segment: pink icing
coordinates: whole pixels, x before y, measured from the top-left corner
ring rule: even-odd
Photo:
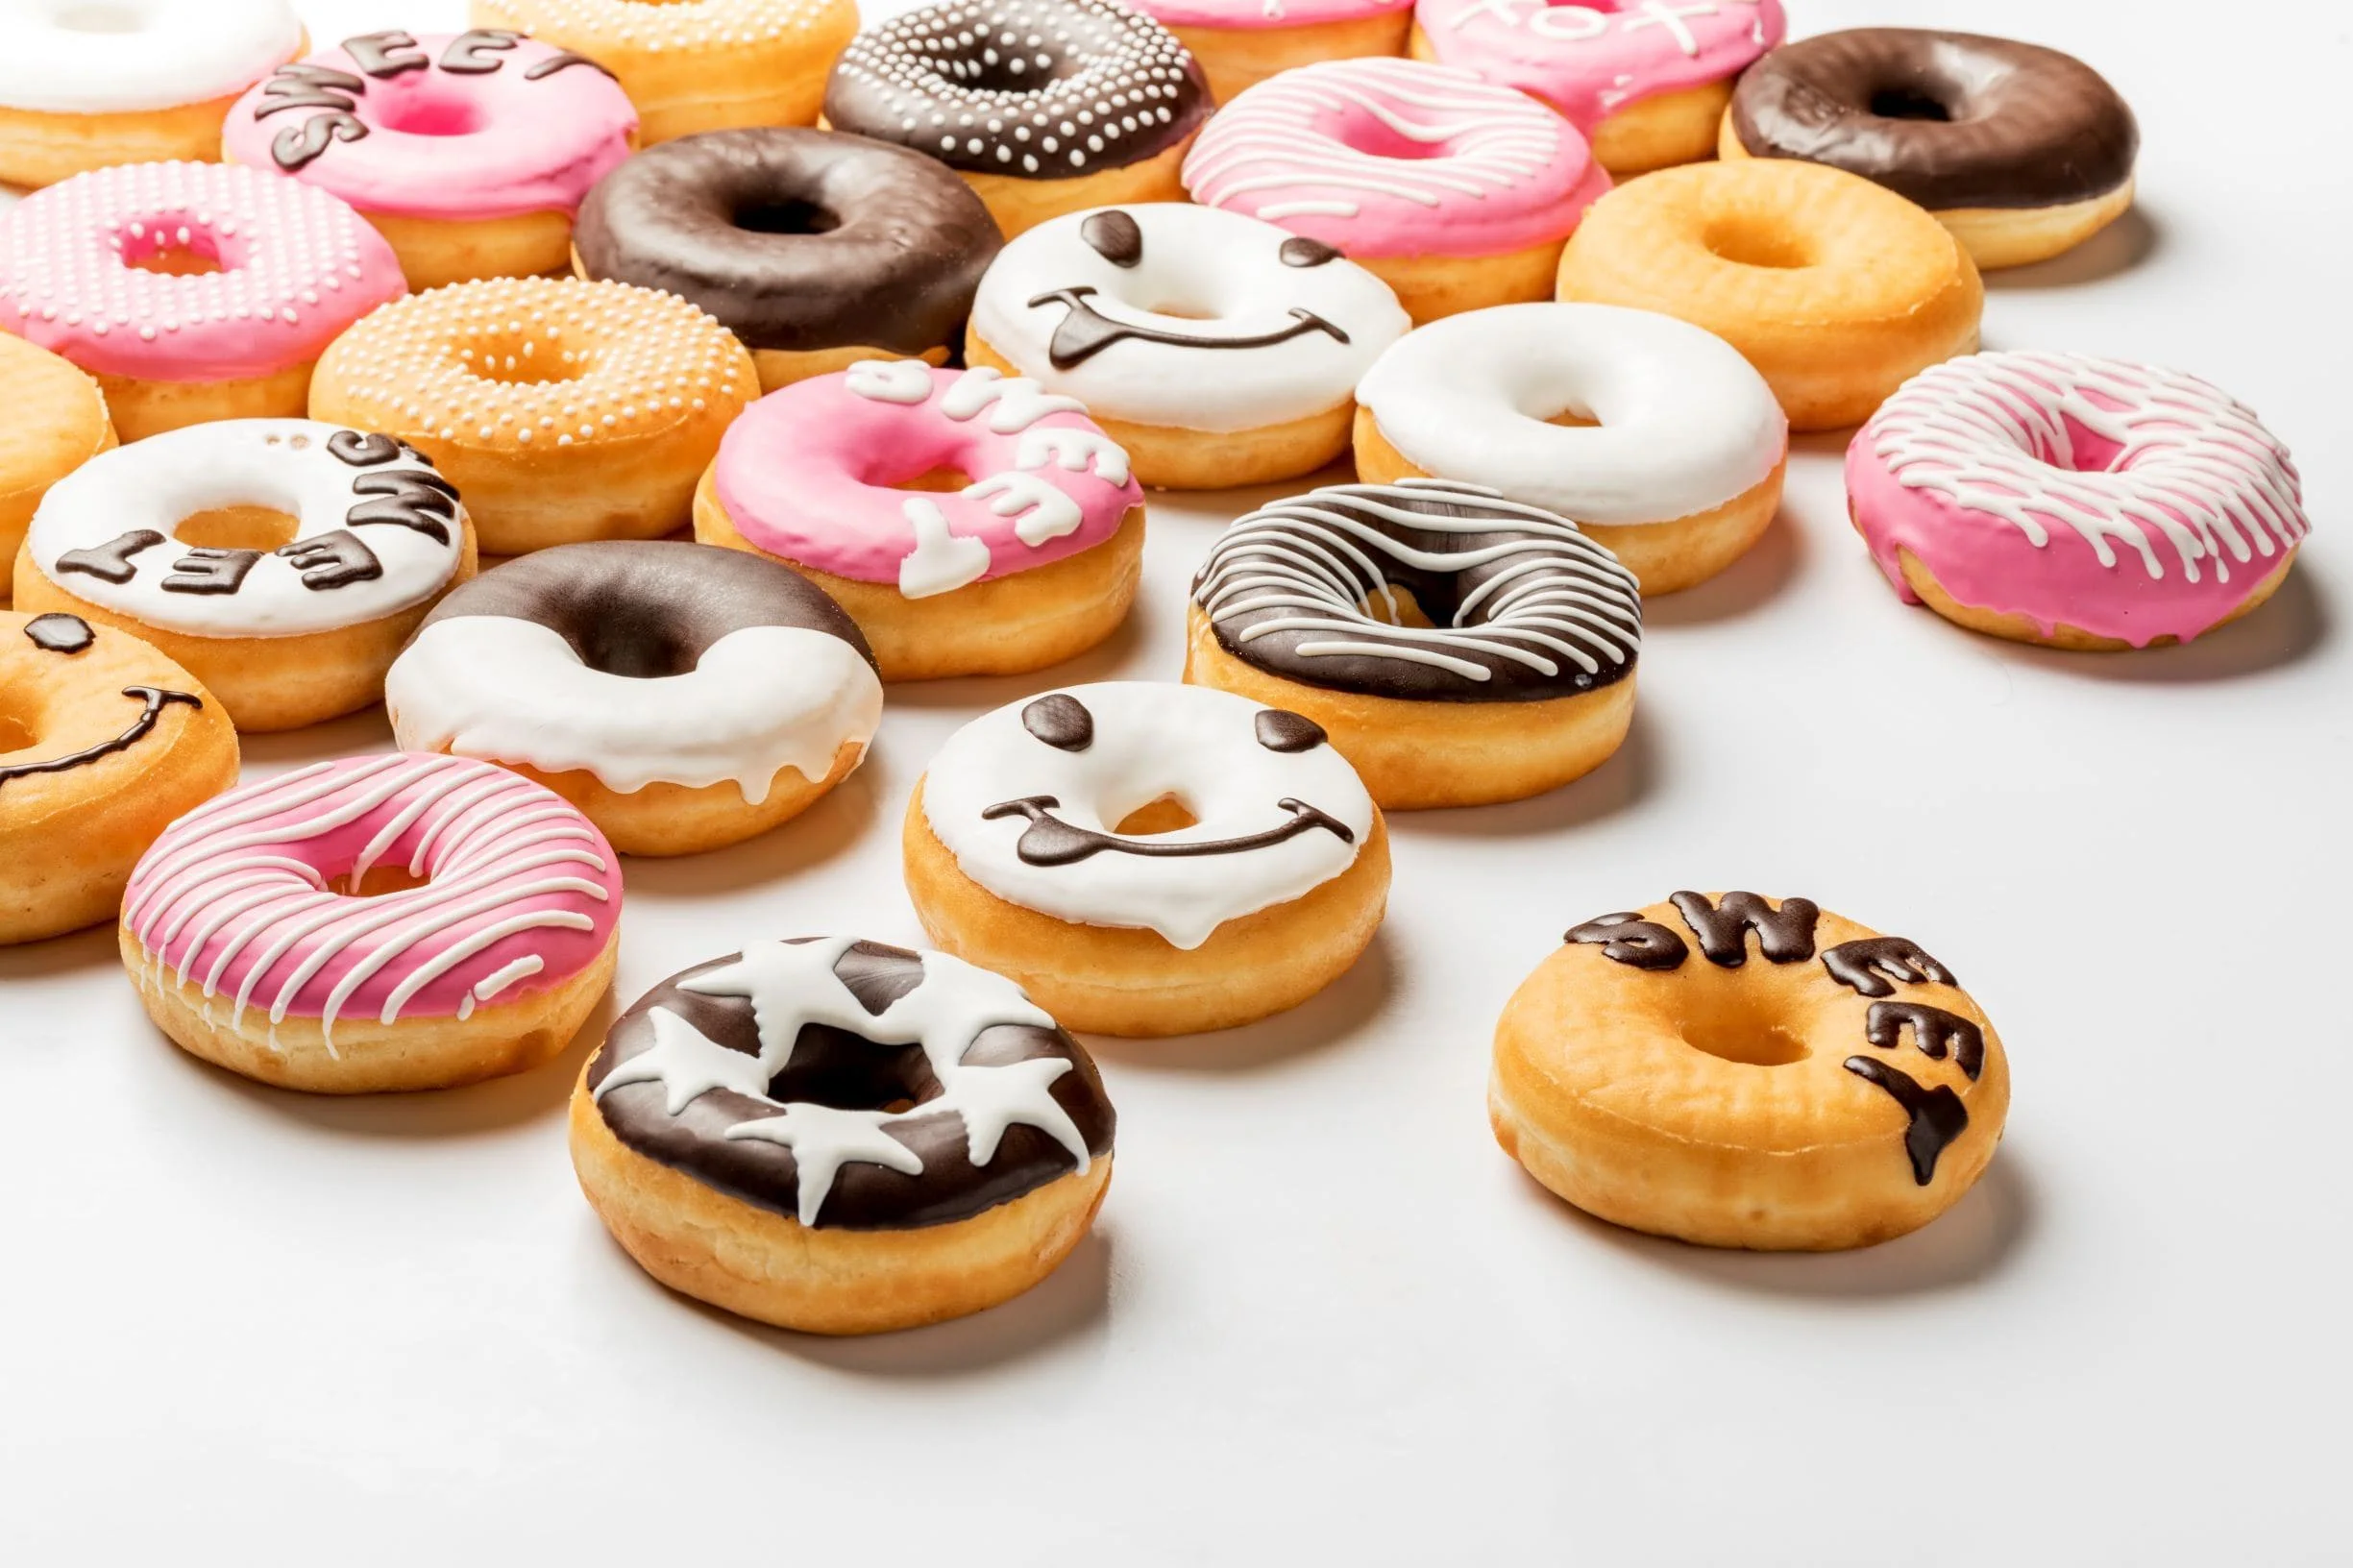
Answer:
[[[313,115],[349,113],[367,133],[349,140],[330,139],[318,155],[290,172],[361,209],[431,219],[484,220],[548,210],[574,212],[592,185],[629,155],[639,118],[624,91],[601,68],[575,62],[531,79],[530,70],[571,56],[546,43],[522,38],[508,48],[448,56],[453,34],[426,34],[397,53],[433,63],[368,77],[345,47],[310,55],[301,64],[335,70],[362,83],[362,90],[306,95],[340,98],[350,110],[315,103],[290,109],[269,95],[270,78],[251,88],[232,110],[224,130],[224,147],[234,162],[272,169],[274,142]],[[478,61],[495,68],[461,72],[443,68],[444,58]]]
[[[2187,642],[2227,618],[2309,531],[2297,473],[2286,452],[2246,408],[2201,380],[2156,368],[2080,355],[2017,353],[1977,355],[1924,371],[1889,401],[1851,444],[1846,468],[1852,515],[1881,570],[1907,603],[1920,601],[1902,576],[1900,555],[1907,551],[1961,604],[2025,618],[2047,634],[2060,624],[2142,648],[2168,635]]]
[[[1584,5],[1553,5],[1541,0],[1418,0],[1415,19],[1438,60],[1539,97],[1589,134],[1613,112],[1650,96],[1695,87],[1732,78],[1785,37],[1786,20],[1780,0],[1596,0]]]
[[[803,380],[759,399],[727,429],[713,476],[719,498],[743,537],[765,552],[852,580],[899,583],[912,597],[1017,573],[1076,554],[1110,538],[1143,496],[1122,453],[1071,399],[1044,394],[1034,380],[897,361]],[[938,469],[955,470],[974,478],[964,492],[906,492],[892,486]],[[968,554],[969,568],[938,575],[928,557]],[[931,519],[935,536],[927,543],[918,517]]]
[[[157,971],[198,986],[228,1021],[258,1010],[274,1023],[288,1016],[320,1018],[331,1045],[335,1017],[449,1017],[550,988],[586,969],[603,950],[618,919],[622,882],[612,848],[585,817],[548,789],[483,762],[437,754],[399,753],[329,761],[222,796],[174,823],[139,861],[126,894],[124,917]],[[371,867],[399,867],[429,880],[412,889],[361,898],[340,894]]]
[[[110,166],[38,190],[0,218],[0,325],[92,372],[163,381],[208,381],[262,377],[316,358],[330,341],[366,312],[407,290],[390,245],[342,202],[327,193],[251,168],[208,163],[165,162]],[[182,276],[145,270],[136,262],[170,251],[208,257],[220,270]]]
[[[1140,0],[1136,7],[1165,25],[1246,31],[1304,27],[1354,20],[1405,10],[1413,0]]]
[[[1398,59],[1351,59],[1315,63],[1282,73],[1246,90],[1211,121],[1187,158],[1182,178],[1195,202],[1243,212],[1331,244],[1352,257],[1428,255],[1490,256],[1563,239],[1611,184],[1581,133],[1530,97],[1454,67]]]

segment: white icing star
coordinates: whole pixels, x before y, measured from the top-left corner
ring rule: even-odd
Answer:
[[[754,1099],[764,1099],[772,1072],[764,1064],[765,1050],[759,1058],[732,1050],[714,1041],[674,1012],[657,1006],[649,1012],[656,1043],[652,1047],[616,1065],[593,1093],[598,1100],[624,1084],[657,1081],[666,1089],[665,1112],[674,1117],[701,1094],[715,1089],[726,1089]]]
[[[966,1067],[959,1069],[954,1090],[955,1105],[965,1123],[971,1164],[978,1167],[993,1162],[1006,1128],[1018,1121],[1048,1133],[1071,1154],[1081,1174],[1088,1170],[1091,1159],[1082,1134],[1050,1092],[1050,1085],[1072,1068],[1071,1061],[1047,1056],[1001,1066]]]
[[[702,994],[749,998],[761,1042],[760,1059],[773,1070],[782,1068],[804,1023],[819,1022],[860,1033],[871,1017],[834,971],[856,939],[829,938],[800,943],[769,942],[748,944],[736,962],[680,981],[680,989]]]
[[[912,1176],[922,1173],[921,1158],[883,1130],[895,1116],[886,1112],[843,1110],[805,1101],[784,1105],[777,1115],[729,1127],[724,1135],[727,1139],[771,1141],[793,1149],[797,1168],[797,1216],[803,1226],[813,1226],[842,1164],[853,1161],[877,1164]]]

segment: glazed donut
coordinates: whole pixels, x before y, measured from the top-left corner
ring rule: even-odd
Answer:
[[[197,675],[242,731],[296,728],[372,704],[395,654],[439,595],[476,571],[475,540],[455,493],[425,457],[386,437],[305,420],[243,420],[185,428],[109,452],[54,485],[40,506],[15,565],[15,604],[29,611],[61,611],[135,633]]]
[[[1976,349],[1985,290],[1976,268],[1959,243],[1920,208],[1859,178],[1818,165],[1775,159],[1668,168],[1621,187],[1596,205],[1563,252],[1558,298],[1656,310],[1705,328],[1742,352],[1771,384],[1795,430],[1847,429],[1866,419],[1898,385],[1924,367]]]
[[[858,766],[880,720],[883,694],[862,637],[836,604],[793,572],[752,556],[673,541],[607,541],[556,547],[502,565],[441,600],[389,672],[383,695],[397,744],[406,751],[445,751],[498,763],[553,790],[579,808],[623,854],[682,854],[740,842],[797,817]]]
[[[1576,1207],[1616,1224],[1712,1247],[1826,1251],[1871,1245],[1923,1227],[1956,1203],[1985,1170],[1998,1143],[2011,1094],[2006,1057],[1990,1020],[1940,964],[1908,939],[1883,937],[1799,897],[1774,903],[1747,892],[1709,896],[1686,892],[1643,911],[1607,916],[1576,927],[1511,997],[1497,1029],[1488,1109],[1497,1139],[1537,1181]]]
[[[978,191],[1008,239],[1059,215],[1105,205],[1182,200],[1180,170],[1187,147],[1212,108],[1206,83],[1190,54],[1160,24],[1111,0],[944,0],[862,32],[840,58],[825,94],[825,123],[834,129],[903,145],[935,158],[964,177]]]
[[[487,280],[453,285],[402,301],[348,331],[322,359],[311,396],[312,417],[390,432],[424,452],[462,489],[487,552],[503,556],[592,538],[657,538],[687,526],[696,480],[716,451],[721,433],[755,394],[757,374],[745,348],[701,311],[672,295],[620,283],[535,278]]]
[[[0,559],[12,561],[39,503],[53,482],[117,443],[102,392],[92,379],[67,361],[14,336],[0,332],[0,383],[9,389],[11,417],[0,425]],[[6,584],[0,584],[0,607],[7,603]]]
[[[637,108],[646,146],[705,131],[756,126],[805,126],[816,122],[829,68],[859,24],[856,0],[472,0],[469,18],[478,27],[511,29],[593,59],[614,74]]]
[[[35,187],[110,165],[178,159],[206,160],[217,156],[221,125],[233,100],[274,67],[303,53],[306,37],[289,0],[28,0],[8,8],[6,48],[0,51],[0,184]]]
[[[1070,1027],[1134,1038],[1230,1028],[1292,1007],[1323,989],[1354,964],[1381,923],[1390,878],[1385,821],[1352,768],[1311,720],[1204,687],[1120,681],[1073,687],[1003,707],[963,727],[938,753],[911,797],[903,831],[907,882],[920,920],[938,945],[1015,979]]]
[[[1327,732],[1384,810],[1482,804],[1529,797],[1584,775],[1618,750],[1631,721],[1642,618],[1634,576],[1567,519],[1474,485],[1424,478],[1404,483],[1335,485],[1246,514],[1221,535],[1193,583],[1185,678],[1308,717]]]
[[[1198,60],[1215,102],[1228,105],[1244,91],[1282,72],[1318,61],[1369,57],[1389,57],[1404,54],[1413,0],[1140,0],[1135,8],[1160,20]]]
[[[1721,125],[1721,155],[1801,159],[1837,167],[1886,186],[1929,210],[1962,241],[1981,269],[2008,267],[2047,259],[2081,243],[2123,214],[2132,204],[2139,132],[2131,109],[2103,77],[2071,56],[2040,46],[1980,36],[1900,28],[1866,28],[1823,35],[1777,49],[1743,78]]]
[[[1728,566],[1760,537],[1778,510],[1788,448],[1788,423],[1763,377],[1722,338],[1670,316],[1605,306],[1537,304],[1474,312],[1414,331],[1388,350],[1359,385],[1355,446],[1359,477],[1380,482],[1433,475],[1491,488],[1507,498],[1569,517],[1635,574],[1646,596],[1693,587]]]
[[[606,989],[613,973],[622,884],[614,855],[590,822],[558,796],[512,773],[468,758],[392,753],[322,762],[225,795],[173,822],[137,865],[124,901],[119,930],[123,959],[152,1019],[184,1050],[241,1075],[278,1087],[339,1093],[444,1088],[526,1069],[558,1055]]]
[[[1077,398],[1129,454],[1137,479],[1154,488],[1207,489],[1268,482],[1313,472],[1347,449],[1356,381],[1411,322],[1386,283],[1320,242],[1235,212],[1185,204],[1156,204],[1066,216],[1012,241],[981,281],[967,344],[968,362],[1036,380],[1050,392]]]
[[[2110,650],[2184,643],[2260,607],[2286,579],[2308,527],[2299,477],[2284,446],[2242,404],[2202,380],[2155,367],[2076,355],[2001,352],[1957,359],[1924,372],[1893,396],[1850,446],[1846,467],[1852,520],[1898,595],[1969,628],[2003,638],[2072,649]]]
[[[237,738],[226,713],[188,673],[136,638],[62,614],[23,615],[0,611],[0,946],[55,936],[112,919],[138,858],[173,820],[236,783],[239,761]]]
[[[1409,49],[1412,56],[1470,69],[1489,81],[1519,89],[1552,106],[1590,139],[1597,160],[1620,179],[1710,158],[1735,79],[1785,37],[1787,23],[1780,0],[1676,0],[1672,3],[1552,4],[1549,0],[1416,0]]]
[[[842,937],[765,943],[672,976],[624,1014],[586,1067],[571,1101],[571,1148],[581,1188],[624,1249],[662,1285],[748,1317],[805,1333],[862,1334],[915,1327],[982,1311],[1017,1295],[1049,1275],[1087,1232],[1111,1178],[1115,1117],[1088,1053],[1011,981],[953,958]]]
[[[397,260],[382,238],[336,197],[257,169],[173,161],[108,167],[53,184],[0,215],[0,326],[62,356],[97,378],[120,437],[127,442],[205,421],[302,415],[314,365],[329,343],[363,315],[405,291]]]
[[[580,56],[505,31],[477,31],[453,35],[384,31],[348,38],[339,46],[281,67],[240,98],[228,116],[221,146],[229,161],[276,170],[334,194],[366,218],[390,242],[412,290],[486,277],[527,275],[560,270],[568,264],[574,215],[590,187],[630,155],[638,118],[625,92],[602,68]]]
[[[1550,299],[1563,242],[1610,183],[1575,129],[1522,93],[1483,82],[1471,73],[1409,60],[1354,60],[1305,65],[1251,89],[1215,115],[1184,163],[1185,185],[1196,203],[1242,211],[1330,245],[1387,282],[1416,323],[1493,305]]]
[[[986,369],[947,371],[902,359],[861,363],[846,373],[802,381],[760,400],[727,432],[696,498],[696,535],[705,543],[756,551],[790,565],[842,603],[865,634],[885,680],[1025,673],[1056,664],[1099,643],[1123,621],[1138,590],[1144,527],[1144,502],[1124,452],[1103,435],[1076,402]]]
[[[898,356],[943,363],[960,338],[977,281],[1003,242],[985,206],[967,184],[928,157],[861,138],[800,128],[713,132],[665,144],[625,162],[598,184],[582,207],[575,235],[574,269],[584,278],[616,280],[676,294],[709,313],[749,348],[765,391],[864,360]]]

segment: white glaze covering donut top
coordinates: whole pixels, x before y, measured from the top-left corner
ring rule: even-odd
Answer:
[[[1390,445],[1417,467],[1438,477],[1481,484],[1582,523],[1618,526],[1673,521],[1721,506],[1763,481],[1787,453],[1787,421],[1768,383],[1734,348],[1706,331],[1665,315],[1604,305],[1537,303],[1505,306],[1448,317],[1416,330],[1383,355],[1356,394]],[[1545,422],[1564,412],[1597,420],[1593,427],[1559,427]]]
[[[1374,805],[1349,762],[1320,737],[1301,749],[1274,749],[1261,717],[1275,713],[1244,698],[1201,686],[1113,681],[1074,687],[1007,705],[965,726],[937,753],[921,784],[925,820],[968,878],[1007,901],[1072,923],[1154,930],[1179,948],[1199,948],[1222,923],[1303,896],[1350,869],[1375,821]],[[1035,821],[1030,812],[998,810],[1012,802],[1026,802],[1080,834],[1159,850],[1143,854],[1108,846],[1062,864],[1033,865],[1019,850]],[[1120,840],[1113,830],[1132,813],[1171,795],[1198,820],[1190,825],[1146,838]],[[1031,729],[1030,710],[1051,702],[1074,702],[1086,717],[1084,747],[1051,744]],[[1225,845],[1254,839],[1256,846],[1170,855],[1167,846]]]
[[[302,24],[286,0],[0,0],[0,108],[60,113],[97,114],[162,110],[236,95],[296,53],[303,37]]]

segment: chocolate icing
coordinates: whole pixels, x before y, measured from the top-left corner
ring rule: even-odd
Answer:
[[[389,30],[345,38],[341,46],[363,75],[376,79],[385,79],[410,71],[428,69],[431,62],[420,49],[413,36],[404,31]]]
[[[1981,1074],[1984,1063],[1984,1036],[1977,1023],[1929,1004],[1879,1001],[1872,1004],[1866,1019],[1866,1039],[1872,1045],[1890,1050],[1898,1049],[1904,1026],[1912,1026],[1916,1049],[1932,1060],[1946,1060],[1949,1052],[1966,1077],[1974,1082]]]
[[[1307,236],[1294,235],[1285,240],[1278,250],[1278,257],[1283,264],[1298,268],[1310,268],[1323,265],[1339,257],[1340,252],[1333,246]]]
[[[338,460],[355,467],[371,467],[393,461],[408,449],[395,438],[382,433],[342,429],[332,432],[327,439],[326,450]]]
[[[1730,122],[1742,145],[1755,156],[1811,160],[1865,177],[1932,210],[1977,208],[2025,209],[2072,204],[2110,194],[2130,179],[2139,144],[2138,127],[2126,103],[2100,75],[2071,56],[2039,46],[1980,36],[1898,28],[1865,28],[1823,35],[1776,49],[1746,73],[1734,92]]]
[[[261,558],[261,552],[245,549],[199,547],[190,549],[173,564],[168,575],[162,578],[159,587],[166,592],[208,596],[236,594],[245,578]]]
[[[772,128],[712,132],[663,142],[625,161],[591,189],[578,213],[573,241],[585,274],[672,292],[702,308],[752,348],[798,352],[866,345],[913,355],[957,339],[980,277],[1003,243],[994,221],[971,188],[928,158],[862,137],[812,130]]]
[[[1755,930],[1763,956],[1776,965],[1802,962],[1814,956],[1819,905],[1802,897],[1784,899],[1777,911],[1765,899],[1750,892],[1732,892],[1725,894],[1720,904],[1711,904],[1703,894],[1678,891],[1670,899],[1701,944],[1704,957],[1721,968],[1741,968],[1748,959],[1747,933]]]
[[[1354,843],[1354,831],[1316,807],[1288,796],[1277,801],[1279,808],[1293,814],[1287,822],[1257,834],[1224,840],[1173,842],[1161,837],[1132,838],[1076,826],[1050,815],[1059,802],[1053,796],[1038,796],[992,805],[980,814],[986,821],[1019,815],[1031,822],[1017,844],[1017,854],[1027,864],[1047,868],[1074,864],[1105,851],[1158,858],[1190,858],[1249,852],[1277,845],[1321,826],[1346,843]]]
[[[457,493],[455,487],[436,473],[404,469],[396,472],[361,474],[352,481],[354,495],[380,498],[359,502],[346,512],[346,523],[353,527],[382,525],[404,527],[445,544],[457,525]]]
[[[1037,308],[1058,301],[1068,308],[1048,345],[1048,357],[1056,369],[1068,370],[1121,341],[1132,339],[1169,346],[1213,350],[1239,350],[1273,346],[1319,330],[1344,345],[1351,340],[1343,330],[1312,311],[1295,306],[1287,312],[1293,319],[1288,327],[1243,336],[1190,334],[1142,324],[1118,322],[1101,314],[1091,301],[1097,291],[1087,284],[1046,291],[1027,301],[1028,307]]]
[[[1329,737],[1322,726],[1305,716],[1282,709],[1262,709],[1254,718],[1254,735],[1261,747],[1279,753],[1290,754],[1308,751],[1325,744]]]
[[[192,694],[150,686],[139,685],[123,688],[121,695],[142,700],[142,712],[118,736],[69,755],[34,762],[0,767],[0,787],[21,776],[66,772],[97,762],[108,756],[125,750],[151,732],[159,722],[164,707],[176,703],[201,709],[203,701]]]
[[[1082,752],[1090,748],[1093,739],[1093,722],[1091,714],[1077,698],[1065,693],[1055,693],[1031,702],[1023,709],[1021,717],[1024,727],[1031,735],[1046,745],[1066,751]]]
[[[135,572],[130,557],[165,542],[165,535],[151,528],[128,531],[102,545],[65,551],[59,556],[53,570],[57,574],[83,573],[115,584],[129,581]]]
[[[444,72],[462,75],[488,74],[501,69],[504,62],[498,52],[511,51],[522,38],[522,34],[502,29],[470,30],[457,36],[447,45],[438,62]]]
[[[1904,1141],[1918,1186],[1930,1186],[1942,1151],[1966,1131],[1969,1119],[1965,1104],[1948,1085],[1925,1089],[1905,1072],[1869,1057],[1849,1057],[1844,1068],[1885,1091],[1903,1108],[1909,1119]]]
[[[27,638],[43,650],[67,655],[78,653],[91,647],[96,637],[89,624],[78,616],[62,613],[47,613],[36,617],[26,623],[22,629]]]
[[[1563,938],[1567,943],[1602,945],[1605,958],[1642,970],[1675,971],[1687,960],[1689,949],[1683,938],[1667,926],[1644,919],[1638,912],[1624,912],[1593,919],[1571,929]]]
[[[1880,937],[1851,942],[1834,947],[1822,954],[1825,967],[1834,979],[1867,997],[1887,997],[1895,994],[1895,983],[1958,985],[1953,975],[1911,940],[1899,937]]]
[[[314,590],[327,590],[382,577],[381,562],[358,536],[347,530],[335,530],[291,542],[275,552],[296,567],[303,586]]]
[[[1131,269],[1142,260],[1143,245],[1140,228],[1131,214],[1116,208],[1109,208],[1091,214],[1081,223],[1081,239],[1113,265]]]

